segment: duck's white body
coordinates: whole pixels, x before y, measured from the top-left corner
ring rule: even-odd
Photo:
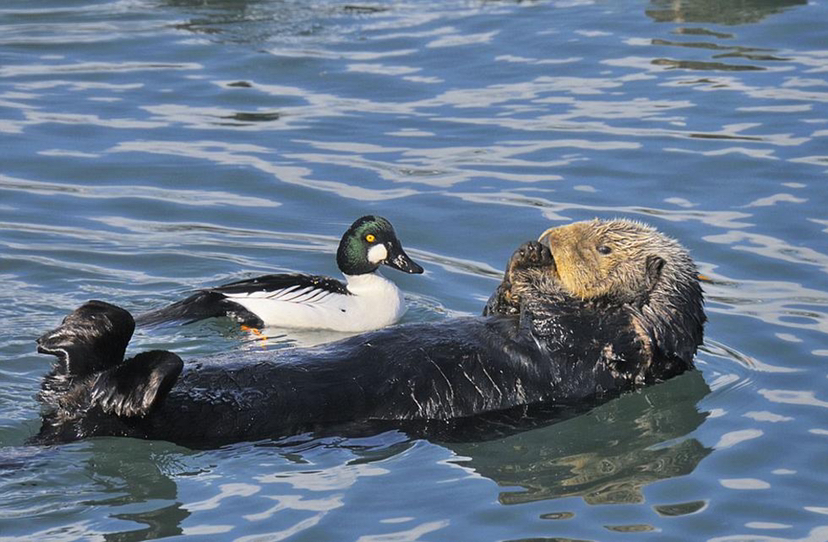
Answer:
[[[287,288],[274,291],[257,291],[224,294],[227,299],[241,306],[258,317],[265,326],[289,328],[322,329],[350,332],[362,332],[378,329],[396,323],[403,316],[407,309],[403,294],[394,283],[376,272],[353,276],[345,275],[347,294],[311,286]]]

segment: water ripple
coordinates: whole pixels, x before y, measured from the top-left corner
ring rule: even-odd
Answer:
[[[414,190],[402,188],[396,189],[368,189],[340,182],[312,179],[310,170],[305,167],[278,165],[258,156],[252,156],[246,153],[267,153],[267,149],[258,146],[229,144],[219,141],[184,142],[176,141],[134,141],[123,142],[108,150],[108,152],[136,152],[201,159],[218,164],[250,167],[275,176],[282,182],[308,187],[363,201],[379,201],[404,197],[416,194]]]
[[[279,207],[279,203],[263,198],[251,198],[224,191],[192,190],[178,190],[166,189],[150,186],[102,186],[74,185],[66,182],[60,183],[51,183],[14,178],[0,174],[0,191],[18,191],[32,194],[49,195],[61,195],[65,197],[104,199],[136,198],[163,201],[184,205],[202,206],[233,205],[245,207]]]
[[[53,76],[57,74],[86,74],[109,73],[118,73],[165,70],[202,70],[203,66],[196,63],[162,63],[130,62],[82,62],[66,64],[21,65],[0,67],[0,77],[40,76],[45,75]]]

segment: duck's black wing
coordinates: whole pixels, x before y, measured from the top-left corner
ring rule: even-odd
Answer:
[[[329,277],[303,274],[272,274],[233,282],[208,290],[229,296],[240,295],[263,295],[274,298],[278,298],[287,294],[308,290],[314,290],[324,293],[334,293],[346,295],[350,293],[343,282]]]
[[[298,303],[312,303],[332,294],[349,294],[345,284],[335,279],[323,276],[300,274],[273,274],[236,281],[213,288],[201,290],[182,300],[163,308],[138,315],[135,319],[136,325],[155,325],[174,322],[189,323],[209,318],[226,316],[231,317],[246,325],[260,327],[264,324],[259,317],[234,301],[232,298],[259,297],[282,301]]]

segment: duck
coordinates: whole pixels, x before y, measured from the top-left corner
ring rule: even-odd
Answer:
[[[422,274],[425,270],[406,254],[390,221],[382,216],[366,215],[355,220],[342,236],[336,255],[336,262],[346,281],[324,276],[299,273],[271,274],[232,282],[211,288],[202,289],[187,298],[160,309],[138,315],[135,319],[137,325],[153,325],[172,322],[190,323],[208,318],[229,317],[241,323],[244,328],[258,329],[268,327],[320,330],[357,333],[379,329],[398,322],[407,310],[404,295],[396,284],[382,275],[379,268],[383,265],[410,274]]]

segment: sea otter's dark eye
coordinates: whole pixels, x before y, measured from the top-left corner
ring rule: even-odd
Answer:
[[[611,247],[604,245],[600,245],[596,248],[598,252],[604,255],[609,255],[612,251]]]

